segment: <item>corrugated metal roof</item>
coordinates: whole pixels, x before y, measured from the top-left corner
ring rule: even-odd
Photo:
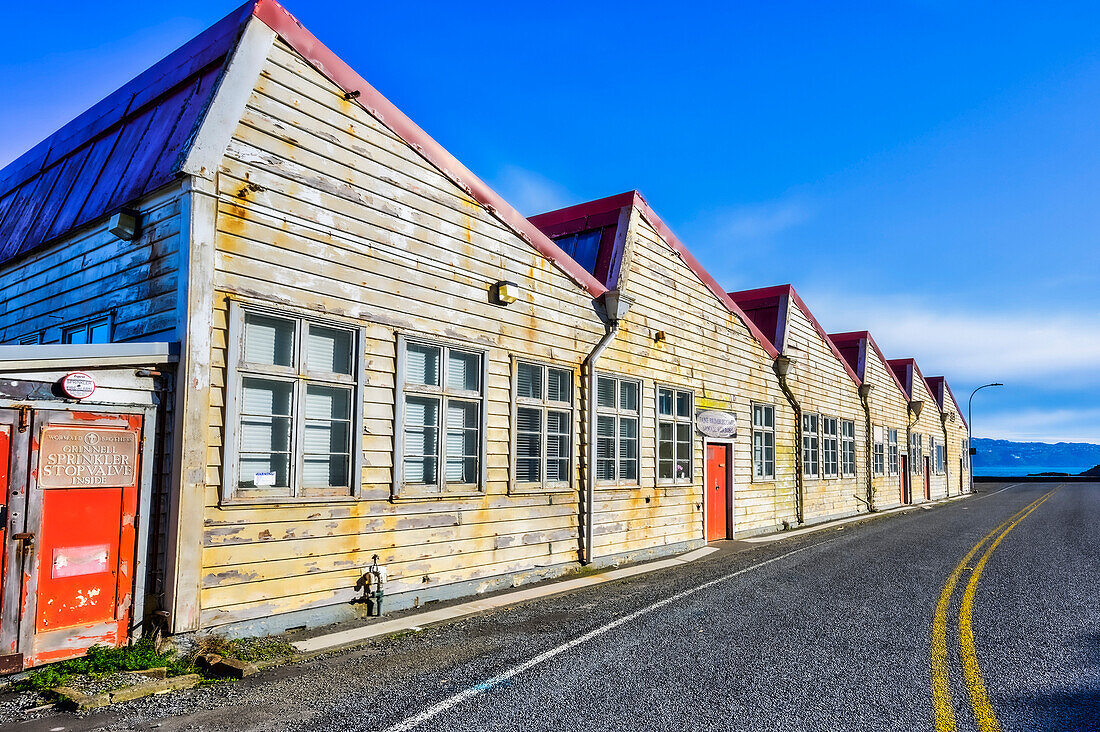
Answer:
[[[81,225],[125,205],[174,180],[189,145],[217,88],[218,80],[256,2],[250,1],[112,94],[0,171],[0,263],[19,257]]]

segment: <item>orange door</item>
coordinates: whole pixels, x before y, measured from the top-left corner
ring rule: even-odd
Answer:
[[[728,473],[730,445],[707,445],[706,477],[706,541],[722,540],[728,538]]]
[[[134,415],[40,412],[36,421],[36,448],[33,452],[28,526],[37,526],[29,578],[29,601],[21,628],[26,666],[30,666],[81,655],[93,644],[117,646],[128,640],[133,589],[142,417]]]

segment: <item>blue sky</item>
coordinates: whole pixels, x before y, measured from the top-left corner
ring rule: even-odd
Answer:
[[[637,187],[719,281],[734,289],[792,282],[829,331],[870,329],[889,358],[915,356],[926,375],[946,374],[963,406],[972,386],[994,380],[1008,385],[979,395],[975,435],[1028,440],[1100,441],[1100,13],[1096,3],[714,3],[382,3],[285,1],[289,11],[444,145],[527,215]],[[125,1],[103,6],[57,0],[47,9],[30,3],[6,8],[9,31],[0,59],[0,165],[5,163],[235,7],[233,2],[190,1],[169,6]]]

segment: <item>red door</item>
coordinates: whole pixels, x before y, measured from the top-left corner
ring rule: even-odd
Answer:
[[[26,601],[20,628],[21,644],[26,667],[81,655],[93,644],[117,646],[128,640],[133,590],[142,416],[39,411],[31,460],[32,469],[28,499],[28,530],[35,533],[27,574]]]
[[[923,480],[924,496],[925,500],[930,500],[931,496],[930,489],[930,458],[926,456],[923,461]]]
[[[908,504],[912,502],[910,491],[909,473],[907,456],[903,455],[900,458],[900,480],[901,500],[902,504]]]
[[[706,541],[720,540],[728,538],[728,478],[730,445],[708,445],[706,467]]]

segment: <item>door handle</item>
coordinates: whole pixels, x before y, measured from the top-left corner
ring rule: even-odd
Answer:
[[[33,545],[35,537],[35,534],[32,532],[21,532],[12,534],[11,537],[13,540],[22,541],[27,543]]]

